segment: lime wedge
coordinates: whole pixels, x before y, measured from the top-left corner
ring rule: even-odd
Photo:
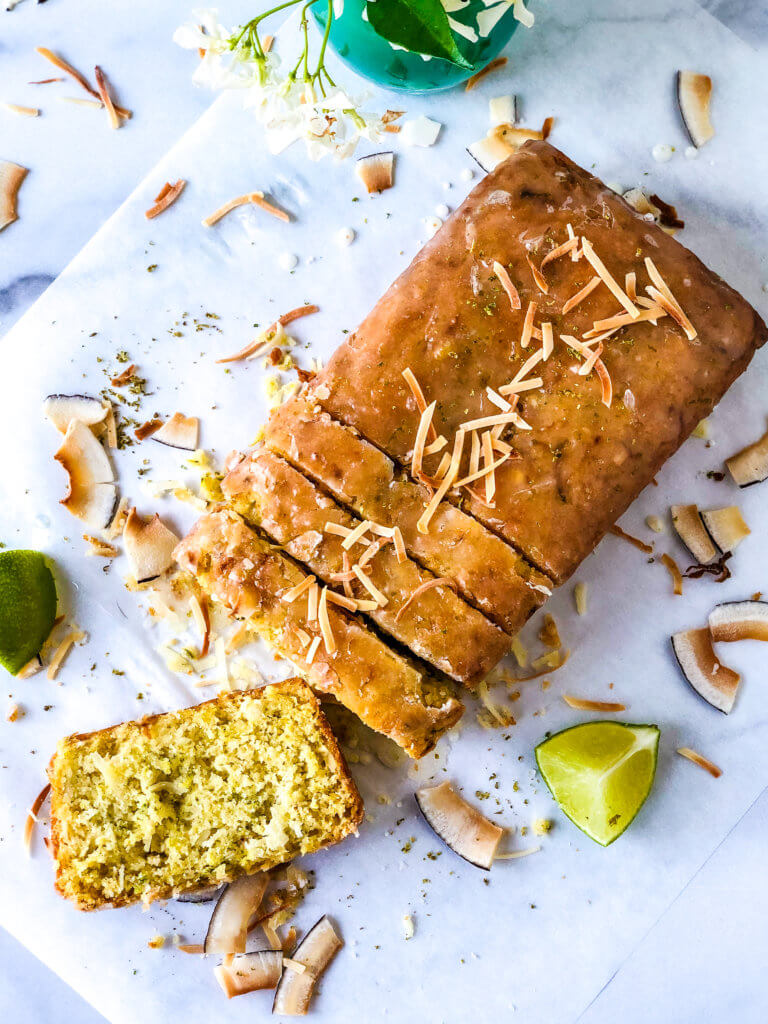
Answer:
[[[539,770],[559,806],[572,821],[592,839],[606,847],[620,836],[634,819],[649,794],[654,779],[657,761],[659,730],[656,725],[628,725],[610,721],[598,721],[575,726],[560,732],[539,744],[534,750]]]
[[[30,550],[0,551],[0,663],[14,676],[38,653],[51,631],[56,617],[57,603],[56,587],[52,573],[41,553]]]

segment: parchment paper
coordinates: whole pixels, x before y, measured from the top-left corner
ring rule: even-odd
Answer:
[[[417,251],[437,205],[456,206],[471,185],[460,173],[473,165],[463,148],[487,130],[487,100],[495,94],[518,92],[526,125],[557,117],[552,142],[611,183],[646,186],[677,205],[687,224],[681,240],[766,311],[765,77],[747,46],[693,5],[623,4],[610,14],[596,1],[542,9],[535,33],[511,51],[511,64],[473,92],[406,100],[410,117],[424,111],[445,124],[437,146],[398,154],[395,189],[370,200],[347,164],[308,164],[299,146],[273,159],[237,94],[217,101],[4,340],[3,399],[0,408],[4,458],[0,534],[6,545],[41,548],[56,560],[65,610],[90,636],[72,652],[57,681],[5,679],[5,690],[27,713],[0,733],[0,910],[2,924],[113,1022],[252,1020],[269,1013],[268,993],[225,1002],[207,961],[145,945],[156,932],[200,942],[211,908],[178,905],[81,915],[53,893],[51,868],[39,834],[29,859],[22,847],[23,821],[58,737],[189,703],[207,695],[169,673],[155,650],[160,638],[123,584],[126,565],[86,557],[82,526],[57,504],[64,491],[64,476],[52,458],[60,438],[41,414],[48,392],[99,392],[123,350],[149,383],[137,419],[180,410],[203,420],[201,444],[219,456],[252,440],[268,411],[260,362],[224,368],[213,360],[245,345],[259,325],[306,300],[320,304],[322,313],[296,325],[299,363],[328,355]],[[732,645],[727,661],[745,674],[736,709],[727,719],[700,701],[679,676],[668,646],[671,631],[702,623],[713,604],[768,588],[768,551],[765,540],[766,485],[742,492],[705,474],[764,430],[768,358],[763,352],[711,418],[711,442],[692,438],[630,510],[622,525],[687,563],[671,532],[652,538],[643,520],[682,500],[708,507],[739,503],[753,532],[733,558],[734,577],[722,586],[695,580],[675,599],[666,570],[617,538],[608,537],[575,577],[588,584],[589,614],[577,618],[570,584],[549,602],[572,656],[545,691],[538,680],[522,688],[515,728],[481,730],[471,701],[460,733],[417,768],[386,769],[376,758],[352,765],[369,812],[359,838],[309,860],[318,884],[296,918],[303,930],[325,911],[334,917],[347,943],[325,980],[314,1011],[317,1021],[508,1019],[514,1006],[525,1021],[568,1021],[577,1017],[765,786],[768,775],[768,716],[763,653],[756,644]],[[625,721],[657,722],[663,731],[656,787],[632,828],[607,851],[593,844],[560,815],[533,770],[532,748],[545,734],[580,720],[560,699],[563,692],[626,701]],[[537,856],[498,863],[487,877],[446,851],[416,815],[412,795],[418,779],[450,777],[510,829],[509,848],[543,845]],[[115,456],[121,488],[144,511],[158,510],[181,530],[195,518],[189,507],[147,495],[147,481],[190,478],[179,453],[149,441]],[[673,100],[673,73],[683,66],[714,76],[716,138],[692,161]],[[210,231],[199,222],[229,197],[261,187],[294,216],[286,226],[253,209],[235,212]],[[180,203],[154,222],[142,216],[164,181],[190,180]],[[717,781],[674,754],[680,744],[698,748],[725,770]],[[539,816],[556,821],[549,836],[520,835]],[[677,147],[671,163],[656,164],[649,152],[660,141]],[[351,248],[339,248],[333,235],[347,225],[359,233]],[[401,920],[406,911],[415,916],[416,936],[405,942]],[[260,665],[271,679],[287,670],[263,654]],[[292,274],[279,266],[285,251],[300,257]],[[354,91],[353,75],[341,69],[338,77]],[[398,107],[404,100],[390,95],[380,105]],[[525,633],[533,647],[538,618]]]

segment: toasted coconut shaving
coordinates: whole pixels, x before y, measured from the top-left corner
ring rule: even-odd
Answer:
[[[495,860],[509,860],[523,858],[542,851],[540,846],[530,848],[496,854]]]
[[[108,113],[110,124],[113,129],[119,129],[121,126],[121,121],[116,109],[114,102],[107,86],[106,78],[101,68],[97,65],[94,70],[98,93]]]
[[[445,577],[436,577],[436,578],[425,581],[416,587],[399,609],[395,617],[395,622],[398,622],[409,606],[425,592],[436,587],[447,587],[453,589],[454,585],[452,579]]]
[[[549,263],[574,250],[578,245],[578,239],[574,236],[563,243],[557,246],[546,255],[542,261],[541,265],[541,269]]]
[[[336,645],[330,621],[327,604],[327,588],[323,587],[320,595],[318,609],[318,622],[326,652],[329,656],[334,654],[336,650]]]
[[[528,263],[535,282],[537,286],[543,293],[547,294],[549,289],[545,278],[538,268],[536,268],[528,254],[526,254],[526,259]]]
[[[437,402],[433,401],[423,412],[421,415],[414,443],[413,453],[411,463],[411,472],[415,479],[419,479],[422,473],[423,461],[425,450],[426,439],[431,427],[434,433],[432,421]]]
[[[284,211],[265,200],[263,192],[255,191],[231,199],[202,221],[203,226],[212,227],[225,216],[233,210],[241,206],[249,204],[256,205],[278,219],[284,222],[290,221],[290,216]]]
[[[128,506],[128,501],[126,497],[121,498],[112,520],[106,529],[106,535],[109,540],[116,539],[122,532],[125,520],[127,518]]]
[[[713,647],[713,636],[708,628],[688,630],[674,634],[670,639],[678,664],[685,679],[698,694],[712,706],[727,714],[732,710],[740,681],[740,675],[721,663]]]
[[[267,332],[267,337],[259,337],[234,354],[216,360],[216,364],[224,364],[254,357],[263,354],[274,343],[274,339],[269,337],[269,332]]]
[[[74,419],[69,422],[62,444],[53,457],[63,466],[68,478],[68,492],[61,502],[71,513],[94,529],[104,529],[111,520],[114,512],[116,493],[113,470],[104,449],[88,427],[80,421]]]
[[[13,103],[5,103],[2,105],[11,112],[23,117],[38,117],[40,114],[40,109],[21,105]]]
[[[670,512],[674,528],[690,552],[699,564],[703,565],[713,560],[718,552],[703,522],[697,505],[671,505]]]
[[[686,758],[709,773],[713,778],[719,778],[722,774],[722,770],[707,758],[690,748],[687,747],[677,748],[677,753]]]
[[[54,680],[57,676],[60,669],[66,657],[74,644],[85,638],[86,634],[79,630],[73,629],[61,640],[54,653],[48,667],[46,675],[49,680]]]
[[[468,79],[465,86],[465,91],[470,91],[476,87],[478,83],[490,74],[504,66],[508,63],[508,58],[504,57],[498,57],[491,61],[483,68]]]
[[[701,517],[707,531],[718,548],[724,552],[732,552],[751,532],[738,506],[731,506],[724,508],[714,509],[702,512]]]
[[[111,386],[117,388],[125,386],[130,381],[136,370],[136,365],[132,363],[119,374],[111,378],[110,382]]]
[[[349,531],[342,542],[342,546],[343,550],[348,551],[357,543],[363,540],[366,534],[370,530],[371,524],[369,520],[363,520],[355,527]],[[327,532],[335,532],[332,529]]]
[[[180,539],[176,534],[162,523],[158,514],[149,519],[141,517],[134,507],[129,511],[123,530],[124,546],[131,570],[138,584],[146,582],[159,576],[173,564],[173,553]]]
[[[145,211],[145,215],[146,219],[153,219],[170,207],[179,197],[183,191],[187,183],[185,179],[179,179],[172,185],[167,182],[161,191],[152,207]]]
[[[498,845],[504,830],[489,820],[457,793],[450,782],[446,781],[436,786],[419,789],[416,794],[416,801],[428,824],[450,849],[469,862],[482,869],[489,870],[495,858]]]
[[[537,302],[529,301],[524,322],[520,340],[520,345],[522,349],[526,349],[530,342],[532,335],[534,323],[533,323],[537,308]]]
[[[106,411],[105,420],[105,425],[107,444],[110,449],[118,449],[118,440],[116,419],[113,404],[105,400],[104,405]]]
[[[653,546],[628,533],[615,524],[610,528],[609,532],[638,548],[638,549],[647,553],[653,553]]]
[[[311,586],[315,583],[315,577],[312,575],[307,575],[302,581],[281,595],[281,600],[285,603],[292,603],[309,590]]]
[[[675,561],[669,554],[666,553],[661,556],[661,560],[670,573],[673,583],[673,593],[678,596],[681,596],[683,592],[683,577],[681,572]]]
[[[564,702],[570,707],[579,710],[602,712],[618,712],[626,710],[626,705],[620,702],[604,701],[579,698],[565,693],[563,697]]]
[[[501,284],[509,299],[511,308],[516,311],[521,309],[521,302],[519,294],[512,281],[506,268],[498,261],[494,261],[493,266],[493,271]]]
[[[84,533],[83,538],[89,545],[87,553],[90,556],[109,558],[114,558],[119,554],[119,550],[113,545],[99,538]]]
[[[402,371],[402,375],[409,387],[413,395],[419,413],[423,415],[427,408],[427,403],[422,389],[413,372],[409,366]],[[428,441],[432,442],[438,437],[434,426],[430,426],[427,436]]]
[[[293,954],[292,960],[307,968],[302,972],[291,969],[284,971],[276,990],[272,1009],[274,1014],[297,1015],[305,1015],[308,1011],[317,982],[343,944],[328,918],[324,915],[309,931]]]
[[[576,610],[578,615],[583,616],[587,614],[587,584],[583,582],[575,583],[574,590],[574,599]]]
[[[425,535],[429,530],[429,524],[440,503],[456,480],[460,468],[465,436],[465,431],[460,428],[454,438],[454,447],[450,462],[444,478],[427,505],[417,523],[417,531]]]
[[[142,441],[156,433],[163,425],[164,421],[159,418],[154,418],[145,422],[135,429],[134,435],[138,441]]]
[[[396,526],[393,531],[393,543],[395,548],[396,558],[399,563],[404,563],[407,559],[407,554],[402,534],[400,528]]]
[[[289,311],[279,317],[274,326],[278,324],[283,327],[299,319],[319,312],[319,306],[306,303]]]
[[[359,565],[355,564],[352,568],[353,573],[379,607],[385,607],[388,603],[388,599],[368,578],[363,570]]]
[[[592,245],[586,238],[582,237],[581,242],[581,250],[588,261],[598,275],[621,304],[627,311],[633,319],[639,316],[639,310],[607,269],[602,261],[597,255]]]
[[[24,830],[24,845],[28,855],[31,851],[31,843],[35,825],[37,822],[37,816],[41,809],[43,804],[48,797],[51,787],[50,783],[45,785],[35,799],[27,815]]]
[[[0,231],[18,219],[17,196],[22,183],[29,170],[10,161],[0,161]]]
[[[764,481],[768,476],[768,431],[763,436],[724,461],[726,466],[734,481],[741,489]]]
[[[673,316],[685,332],[688,340],[695,340],[697,333],[691,322],[685,314],[682,308],[651,258],[646,256],[643,262],[655,288],[647,288],[648,293]],[[666,300],[667,305],[661,302],[662,298]]]

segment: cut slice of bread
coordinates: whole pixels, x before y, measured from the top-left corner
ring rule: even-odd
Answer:
[[[355,831],[363,813],[362,801],[316,697],[301,679],[293,679],[256,690],[225,694],[200,705],[61,739],[48,770],[51,787],[51,847],[56,866],[56,889],[83,910],[151,901],[234,880],[239,876],[265,870],[337,842]]]

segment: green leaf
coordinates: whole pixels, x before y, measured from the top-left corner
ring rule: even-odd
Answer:
[[[388,41],[404,47],[410,51],[444,59],[460,67],[470,70],[474,66],[465,59],[458,48],[448,21],[448,16],[440,0],[376,0],[366,4],[369,23],[378,34]]]

